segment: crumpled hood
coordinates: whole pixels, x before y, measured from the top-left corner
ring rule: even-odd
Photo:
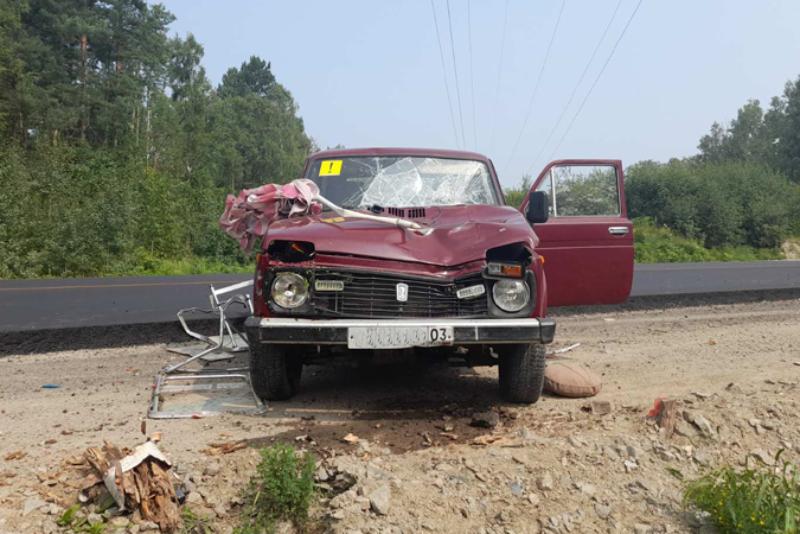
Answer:
[[[317,215],[278,220],[271,225],[264,241],[265,247],[273,240],[292,240],[313,242],[318,252],[352,255],[429,264],[450,267],[485,258],[486,249],[517,242],[527,243],[531,250],[536,246],[536,238],[529,224],[518,210],[507,206],[461,205],[427,208],[426,217],[411,219],[434,231],[426,235],[377,222],[348,218],[343,221],[330,211]]]

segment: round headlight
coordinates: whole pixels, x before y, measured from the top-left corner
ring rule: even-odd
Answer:
[[[527,283],[521,280],[503,279],[495,282],[492,291],[493,299],[496,305],[504,311],[512,313],[520,311],[529,303],[530,295],[530,291]]]
[[[273,301],[279,306],[286,309],[293,309],[302,305],[308,299],[308,282],[304,277],[296,273],[290,272],[283,272],[276,275],[271,288],[271,296]]]

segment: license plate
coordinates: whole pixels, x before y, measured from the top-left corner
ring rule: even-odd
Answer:
[[[452,345],[454,338],[452,326],[432,326],[428,327],[420,326],[394,326],[390,327],[348,327],[348,348],[355,349],[386,349],[440,346]]]

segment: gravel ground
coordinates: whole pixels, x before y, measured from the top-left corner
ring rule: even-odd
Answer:
[[[638,307],[562,311],[558,315],[557,346],[582,345],[561,357],[581,362],[604,376],[604,390],[591,401],[546,397],[533,407],[506,405],[497,398],[495,368],[414,370],[393,365],[355,372],[347,366],[306,368],[302,393],[289,403],[274,403],[263,416],[225,415],[200,419],[147,421],[147,433],[162,432],[161,446],[190,485],[189,505],[223,532],[233,528],[241,501],[239,497],[257,460],[256,447],[282,439],[311,450],[321,459],[318,477],[323,489],[353,475],[356,484],[342,493],[327,492],[313,511],[315,529],[339,532],[684,532],[705,527],[680,504],[681,481],[719,464],[743,462],[748,455],[766,458],[785,448],[784,458],[797,462],[800,457],[800,418],[798,414],[800,370],[800,301],[795,296],[735,303],[684,302],[661,309]],[[55,518],[75,497],[64,461],[105,440],[131,447],[143,441],[140,429],[155,372],[173,357],[162,344],[47,352],[39,344],[35,354],[15,355],[0,358],[0,532],[56,532]],[[679,433],[667,439],[645,416],[657,396],[679,399],[683,417]],[[247,439],[251,447],[216,457],[204,452],[212,442]],[[492,429],[469,426],[475,413],[495,412],[499,423]],[[116,529],[135,532],[142,528],[116,518]],[[358,444],[341,441],[348,432],[359,437]],[[21,459],[3,459],[18,449],[26,454]],[[42,389],[47,382],[59,384],[58,389]]]

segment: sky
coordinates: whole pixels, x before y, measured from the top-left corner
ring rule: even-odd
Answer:
[[[434,0],[308,0],[287,2],[247,0],[167,0],[161,2],[177,17],[170,32],[183,36],[190,32],[205,46],[204,67],[215,86],[226,70],[256,55],[270,62],[277,80],[293,94],[308,133],[322,149],[341,144],[349,148],[380,146],[450,148],[477,151],[491,157],[505,186],[516,186],[523,174],[537,174],[548,160],[572,157],[622,159],[626,165],[646,158],[661,161],[695,154],[697,143],[714,121],[728,122],[748,99],[759,99],[764,106],[800,73],[800,1],[642,0],[631,0],[449,0]],[[596,54],[581,81],[581,76],[596,46]],[[442,50],[437,43],[434,14],[435,10]]]

